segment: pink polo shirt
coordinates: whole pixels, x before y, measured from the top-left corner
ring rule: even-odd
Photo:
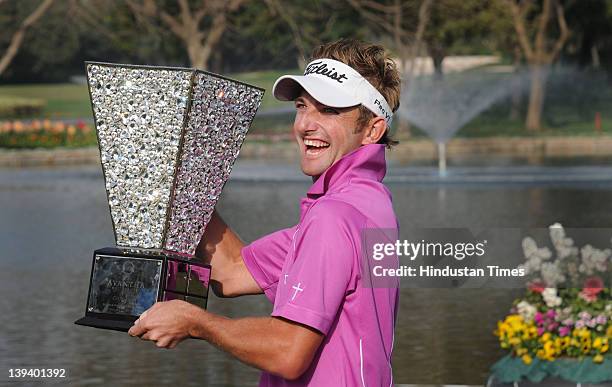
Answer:
[[[258,240],[243,248],[242,255],[248,269],[274,306],[272,316],[282,317],[311,327],[323,333],[325,337],[310,367],[298,380],[291,381],[263,372],[259,386],[389,386],[393,384],[391,365],[394,329],[399,295],[397,288],[369,288],[363,285],[361,268],[363,264],[361,234],[364,228],[398,229],[398,224],[392,206],[391,193],[381,182],[386,172],[385,150],[382,144],[365,145],[346,155],[323,173],[309,189],[306,198],[302,199],[300,221],[296,226],[275,232]]]

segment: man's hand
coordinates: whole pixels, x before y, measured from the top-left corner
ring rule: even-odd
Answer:
[[[190,334],[194,318],[201,318],[200,314],[202,310],[196,306],[180,300],[171,300],[173,301],[159,302],[155,303],[150,309],[141,314],[140,318],[135,322],[128,332],[132,336],[137,336],[144,340],[149,340],[155,342],[157,347],[162,348],[173,348],[186,338],[190,337]]]
[[[287,379],[295,379],[302,375],[310,365],[324,338],[323,334],[309,327],[282,318],[272,317],[258,317],[231,319],[208,312],[184,301],[175,300],[164,302],[158,302],[142,314],[128,333],[132,336],[137,336],[144,340],[155,341],[158,348],[173,348],[188,337],[203,339],[248,364]]]

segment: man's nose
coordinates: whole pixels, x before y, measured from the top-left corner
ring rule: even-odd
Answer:
[[[296,117],[296,129],[300,134],[304,134],[310,132],[316,131],[318,129],[319,125],[318,117],[317,112],[311,109],[307,109],[309,110],[304,111]]]

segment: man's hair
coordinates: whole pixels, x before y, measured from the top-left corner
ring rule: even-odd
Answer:
[[[390,57],[388,52],[380,45],[371,44],[353,39],[340,39],[340,40],[318,46],[313,50],[310,61],[323,58],[333,59],[342,62],[356,70],[365,78],[380,92],[394,112],[399,108],[400,100],[401,81],[399,72],[395,63]],[[358,132],[364,129],[368,122],[376,115],[362,105],[359,108],[359,116],[356,131]],[[377,143],[385,144],[388,149],[399,142],[390,137],[388,129]]]

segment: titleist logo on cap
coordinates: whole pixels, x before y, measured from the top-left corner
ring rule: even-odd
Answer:
[[[304,75],[308,75],[312,73],[317,74],[323,75],[332,79],[342,84],[344,79],[348,79],[345,74],[339,74],[335,68],[328,68],[326,64],[321,61],[317,61],[309,64],[304,71]]]

